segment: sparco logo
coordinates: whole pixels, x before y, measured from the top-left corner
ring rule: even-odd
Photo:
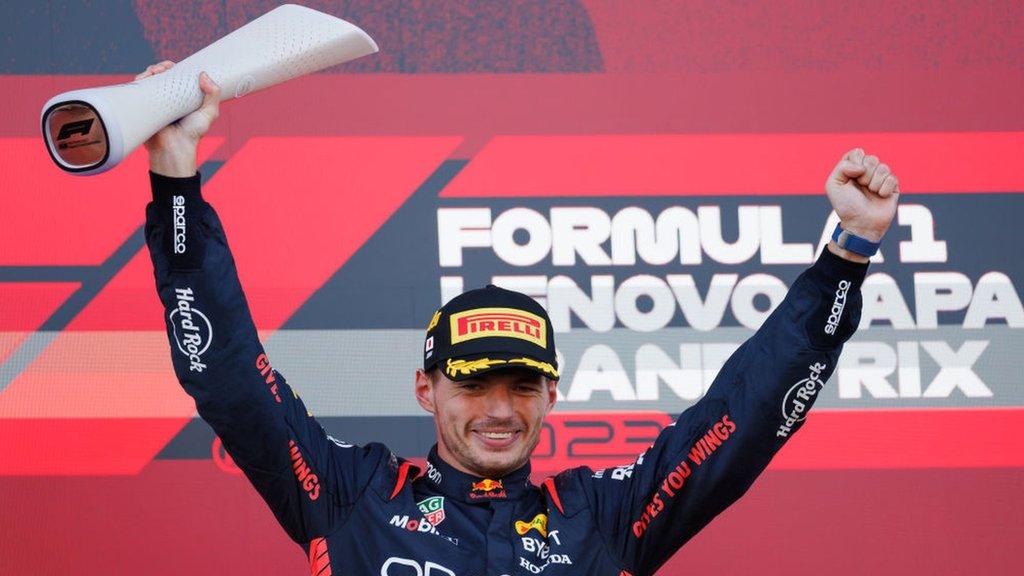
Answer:
[[[203,372],[206,366],[201,360],[202,355],[206,352],[212,339],[212,326],[206,315],[193,306],[194,300],[193,290],[189,287],[175,289],[177,307],[170,312],[169,317],[177,347],[190,361],[190,371]]]
[[[834,334],[838,327],[845,306],[847,294],[851,284],[849,280],[840,280],[835,294],[835,298],[824,330],[826,334]]]
[[[185,201],[183,196],[177,195],[172,197],[172,217],[174,225],[174,254],[182,254],[186,252],[186,236]]]
[[[825,370],[826,364],[819,362],[808,367],[809,371],[808,377],[800,381],[791,387],[784,396],[782,404],[782,416],[784,420],[777,430],[776,437],[788,437],[797,423],[805,419],[808,410],[816,395],[822,387],[821,373]]]

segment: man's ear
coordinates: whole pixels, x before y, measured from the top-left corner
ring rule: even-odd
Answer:
[[[557,400],[557,387],[558,381],[547,378],[545,378],[547,389],[546,391],[548,396],[547,401],[546,413],[550,413],[553,409]]]
[[[435,401],[434,397],[435,391],[435,387],[433,379],[421,369],[416,370],[414,387],[417,401],[424,410],[432,414],[436,413]]]

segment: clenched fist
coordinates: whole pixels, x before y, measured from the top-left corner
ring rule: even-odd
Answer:
[[[826,183],[826,191],[833,208],[839,217],[844,230],[873,242],[879,242],[887,231],[895,215],[899,196],[899,182],[889,167],[873,155],[866,155],[863,149],[857,148],[848,152],[834,168]],[[844,252],[832,243],[829,249],[852,260],[864,261],[868,259]]]

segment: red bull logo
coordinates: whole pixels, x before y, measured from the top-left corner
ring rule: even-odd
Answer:
[[[504,488],[501,480],[485,479],[471,484],[471,491],[469,495],[473,499],[490,498],[506,498],[507,494]]]
[[[451,314],[451,344],[484,337],[502,337],[515,338],[528,341],[540,347],[546,347],[546,325],[542,318],[528,312],[511,308],[479,308]]]
[[[472,483],[472,490],[487,492],[503,488],[503,485],[501,480],[484,479],[483,481]]]

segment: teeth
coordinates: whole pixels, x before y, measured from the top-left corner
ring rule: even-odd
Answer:
[[[488,438],[493,439],[507,439],[512,437],[512,432],[481,432],[481,434]]]

